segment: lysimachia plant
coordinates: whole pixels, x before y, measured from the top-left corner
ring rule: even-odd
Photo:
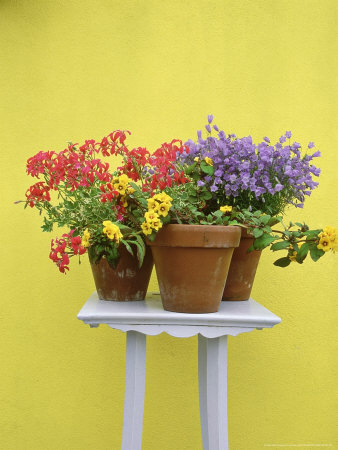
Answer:
[[[338,230],[332,227],[327,227],[323,229],[310,230],[306,224],[296,223],[291,223],[287,226],[283,224],[283,217],[266,214],[259,210],[253,212],[246,209],[241,210],[230,205],[218,205],[218,210],[208,211],[205,204],[209,197],[206,186],[199,187],[196,181],[192,180],[181,185],[166,188],[166,192],[154,195],[148,202],[148,210],[145,214],[142,229],[144,233],[150,240],[154,240],[158,231],[166,224],[174,223],[210,225],[235,225],[245,228],[255,239],[250,251],[261,250],[268,247],[274,252],[280,250],[286,251],[286,255],[276,260],[274,264],[284,268],[292,262],[302,263],[309,253],[314,262],[327,252],[338,250]]]

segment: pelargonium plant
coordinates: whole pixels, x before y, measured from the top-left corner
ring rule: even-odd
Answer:
[[[104,256],[113,268],[119,260],[119,246],[123,244],[132,255],[135,251],[141,266],[145,252],[145,236],[142,230],[144,215],[147,210],[147,201],[155,190],[159,191],[165,187],[183,183],[187,180],[182,170],[177,171],[173,164],[176,159],[176,154],[183,151],[183,142],[175,140],[164,144],[151,155],[145,148],[138,147],[130,150],[125,143],[127,136],[131,132],[118,130],[111,133],[100,141],[88,140],[82,145],[70,143],[66,149],[59,152],[53,151],[40,152],[27,160],[27,173],[39,180],[26,190],[24,205],[38,210],[43,216],[42,230],[49,232],[53,230],[54,225],[70,230],[51,242],[50,259],[58,265],[59,271],[65,273],[69,268],[70,257],[88,252],[91,263],[97,263]],[[120,165],[117,170],[111,170],[107,158],[116,158],[116,163]]]

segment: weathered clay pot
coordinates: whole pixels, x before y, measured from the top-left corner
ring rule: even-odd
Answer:
[[[134,257],[121,245],[119,248],[120,258],[115,270],[109,265],[105,257],[102,257],[98,263],[91,263],[91,266],[98,295],[100,300],[121,301],[137,301],[145,299],[146,294],[153,266],[153,260],[151,250],[147,246],[145,257],[141,268],[138,267],[138,259]]]
[[[152,250],[164,310],[186,313],[209,313],[218,311],[221,300],[227,274],[234,247],[239,245],[241,230],[237,227],[232,226],[194,225],[171,224],[163,227],[158,233],[154,242],[148,242]]]
[[[223,300],[233,301],[240,300],[249,300],[257,268],[261,254],[261,251],[255,250],[248,253],[248,249],[252,245],[254,240],[253,236],[247,233],[246,229],[242,228],[242,233],[239,247],[234,250],[223,295]]]

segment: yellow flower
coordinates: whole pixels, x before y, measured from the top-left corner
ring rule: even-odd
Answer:
[[[324,234],[325,233],[321,233],[319,234],[323,236],[320,237],[319,243],[317,246],[317,248],[324,251],[325,252],[329,251],[333,246],[329,236]]]
[[[141,225],[142,230],[145,235],[150,235],[152,233],[152,229],[150,224],[147,222],[143,222]]]
[[[328,236],[331,242],[334,242],[338,236],[338,230],[331,226],[328,226],[324,228],[323,233],[322,231],[319,235],[320,237],[323,235]]]
[[[167,194],[164,192],[162,192],[162,193],[154,195],[153,199],[159,201],[161,203],[165,203],[169,204],[173,199]]]
[[[153,221],[151,225],[154,230],[157,231],[162,227],[162,223],[160,219],[159,218],[154,220]]]
[[[131,180],[126,174],[123,174],[119,176],[118,179],[114,179],[114,183],[113,185],[115,190],[119,192],[120,195],[125,195],[127,188],[128,190],[133,189],[130,187],[126,188],[128,187],[127,186]]]
[[[121,197],[120,201],[122,206],[125,207],[129,206],[128,205],[127,201],[125,196],[121,196]]]
[[[167,203],[161,203],[157,205],[155,210],[159,215],[160,216],[166,217],[168,214],[170,207],[171,206]]]
[[[135,191],[135,189],[130,186],[129,185],[126,189],[126,194],[133,194]]]
[[[296,262],[296,259],[297,251],[293,251],[292,255],[289,255],[289,259],[293,262]]]
[[[157,203],[155,199],[154,198],[151,198],[147,199],[148,206],[148,210],[155,210]]]
[[[119,183],[124,184],[125,186],[132,180],[125,174],[123,174],[119,176]]]
[[[159,218],[158,214],[156,212],[152,211],[147,211],[144,216],[146,220],[146,222],[150,224],[150,225]]]
[[[123,236],[118,226],[113,223],[110,221],[103,221],[103,227],[104,225],[103,231],[104,235],[105,233],[109,239],[114,240],[118,243],[119,241]]]
[[[229,206],[225,205],[220,207],[220,211],[224,213],[231,212],[232,210],[232,206]]]
[[[91,235],[90,234],[88,230],[88,228],[86,228],[83,234],[82,241],[81,243],[84,248],[88,248],[90,245],[89,240]]]
[[[209,157],[205,157],[204,159],[207,164],[211,166],[213,166],[213,160]]]
[[[194,160],[196,162],[200,161],[199,160],[199,157],[195,157]]]
[[[114,183],[114,185],[113,185],[115,190],[118,191],[121,196],[124,196],[126,192],[126,185],[120,182],[116,182],[118,183]]]

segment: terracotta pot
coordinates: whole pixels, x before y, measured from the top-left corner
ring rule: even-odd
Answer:
[[[109,265],[105,257],[102,257],[98,263],[91,263],[91,266],[98,295],[100,300],[121,301],[137,301],[144,300],[146,295],[149,282],[153,266],[153,260],[151,250],[147,247],[143,264],[141,268],[138,267],[138,259],[134,257],[121,245],[119,248],[120,258],[115,270]]]
[[[248,234],[246,230],[242,228],[242,233],[239,247],[234,250],[223,295],[223,300],[234,301],[249,300],[257,268],[261,254],[261,251],[255,250],[251,252],[247,252],[254,240],[253,236]]]
[[[154,242],[149,242],[152,251],[164,309],[170,311],[186,313],[209,313],[218,311],[221,300],[227,274],[234,247],[238,246],[241,232],[239,227],[229,226],[170,224],[163,227],[158,233]]]

